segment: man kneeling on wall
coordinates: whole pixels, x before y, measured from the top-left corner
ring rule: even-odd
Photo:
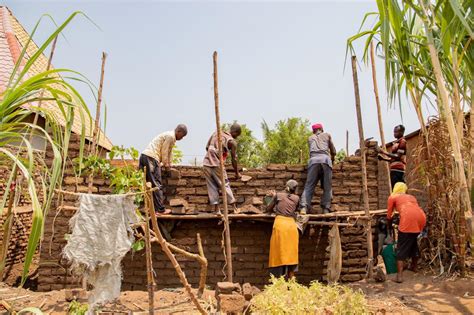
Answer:
[[[299,202],[299,197],[295,194],[298,184],[294,179],[287,181],[285,191],[279,192],[270,192],[273,198],[267,208],[267,212],[275,211],[276,215],[273,228],[270,244],[269,263],[270,273],[277,277],[284,276],[286,279],[293,278],[298,264],[298,253],[299,235],[297,225],[295,220],[296,216],[296,212]]]

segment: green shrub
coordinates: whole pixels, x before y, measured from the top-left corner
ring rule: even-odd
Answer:
[[[286,281],[282,278],[278,278],[271,277],[271,284],[266,286],[264,291],[253,298],[252,303],[252,311],[257,314],[357,314],[368,314],[367,302],[362,292],[358,291],[354,291],[348,287],[336,284],[330,285],[325,285],[316,281],[311,283],[309,287],[297,283],[294,279]]]

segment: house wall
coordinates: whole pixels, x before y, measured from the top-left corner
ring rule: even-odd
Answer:
[[[273,223],[254,220],[232,220],[231,225],[232,245],[235,281],[250,282],[259,285],[265,284],[268,278],[267,265],[269,242]],[[74,210],[58,210],[54,208],[47,215],[43,244],[40,255],[38,289],[44,291],[79,286],[80,278],[72,274],[67,262],[61,258],[61,253],[66,241],[64,235],[69,232],[69,220],[74,214]],[[212,286],[223,279],[222,272],[224,260],[221,247],[222,227],[217,220],[174,220],[175,225],[171,233],[171,243],[189,250],[196,252],[196,233],[201,233],[205,254],[209,261],[209,273],[208,284]],[[269,189],[281,190],[288,179],[293,178],[299,182],[299,193],[301,193],[306,176],[305,166],[300,165],[270,165],[263,169],[250,170],[245,173],[254,177],[247,183],[235,181],[230,173],[231,184],[239,206],[250,199],[262,199]],[[189,204],[189,212],[213,210],[208,204],[207,189],[200,167],[182,167],[164,176],[165,194],[167,200],[178,197],[186,200]],[[363,209],[361,182],[362,181],[360,157],[353,156],[334,166],[333,187],[333,209],[337,211],[353,211]],[[324,280],[328,257],[326,252],[328,228],[322,227],[315,227],[306,230],[305,234],[300,238],[300,261],[298,277],[303,283],[308,283],[312,280]],[[366,240],[362,227],[341,227],[343,254],[343,266],[341,281],[356,281],[361,279],[365,273],[366,259]],[[123,289],[145,289],[146,280],[144,252],[130,253],[123,259]],[[153,262],[157,277],[158,288],[181,286],[173,268],[158,246],[153,247]],[[368,176],[369,198],[371,209],[377,209],[379,205],[379,192],[378,163],[374,149],[375,143],[371,143],[368,155]],[[87,178],[75,178],[71,172],[65,172],[64,189],[82,192],[87,192]],[[184,269],[191,284],[196,286],[199,276],[199,265],[178,255],[178,260]],[[106,194],[112,192],[106,179],[95,178],[93,193]],[[75,196],[64,195],[64,206],[74,206],[77,200]],[[317,209],[321,192],[318,188],[312,205]]]
[[[27,183],[22,174],[19,170],[16,182],[16,187],[15,206],[13,210],[14,215],[12,232],[9,244],[9,249],[6,262],[7,271],[10,266],[15,263],[19,263],[23,262],[26,251],[25,251],[31,228],[32,216],[31,200],[28,191]],[[12,166],[11,161],[4,157],[0,157],[0,201],[3,200],[4,195],[8,188],[8,184]],[[72,134],[68,155],[67,174],[72,177],[72,160],[79,156],[80,140],[80,136]],[[44,161],[47,166],[51,166],[54,156],[51,149],[47,148],[45,152],[41,153],[37,153]],[[39,173],[37,173],[34,179],[36,188],[41,203],[43,196],[41,189],[42,185],[42,181]],[[3,223],[5,220],[7,211],[5,207],[3,214],[0,218],[0,243],[3,242]],[[105,151],[101,149],[101,154],[105,155]],[[65,180],[63,184],[68,184]],[[74,189],[69,186],[68,189]],[[52,220],[51,216],[47,218]],[[42,123],[41,118],[39,123]]]

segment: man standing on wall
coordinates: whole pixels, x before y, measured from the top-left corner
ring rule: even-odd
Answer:
[[[172,157],[172,151],[176,142],[184,138],[187,134],[187,127],[183,124],[179,124],[174,131],[163,132],[152,140],[146,148],[141,154],[139,160],[139,168],[143,170],[146,167],[145,173],[146,177],[146,181],[151,183],[153,187],[158,187],[158,189],[153,191],[153,199],[155,212],[162,214],[168,214],[172,211],[165,209],[163,202],[164,198],[163,194],[162,177],[162,166],[167,170],[171,169]]]
[[[308,166],[308,172],[303,194],[300,201],[301,214],[306,214],[309,209],[311,209],[311,202],[316,185],[320,182],[323,189],[323,194],[320,203],[323,213],[327,213],[331,212],[332,184],[332,167],[336,154],[336,150],[330,134],[324,132],[322,124],[317,123],[312,126],[313,134],[308,140],[310,155]]]
[[[203,170],[207,185],[209,200],[211,205],[214,205],[214,210],[216,213],[220,213],[219,206],[219,191],[221,187],[220,166],[220,162],[217,132],[214,132],[208,141],[206,148],[206,154],[203,163]],[[241,134],[241,126],[235,122],[230,128],[230,132],[222,131],[221,134],[222,139],[221,140],[223,152],[222,151],[224,162],[226,159],[229,152],[231,153],[232,165],[236,175],[236,179],[240,179],[241,176],[238,169],[237,156],[237,144],[236,140]],[[225,168],[224,173],[225,188],[229,204],[235,205],[236,200],[233,195]]]
[[[376,148],[379,154],[379,159],[390,163],[390,174],[391,184],[392,190],[397,182],[405,182],[406,156],[407,145],[404,137],[405,127],[402,125],[397,125],[394,129],[394,136],[396,139],[392,144],[391,149],[391,153],[389,153],[380,148]]]

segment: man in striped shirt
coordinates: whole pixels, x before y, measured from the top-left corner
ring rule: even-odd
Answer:
[[[146,181],[151,183],[153,187],[158,187],[158,190],[153,191],[153,199],[155,211],[161,214],[166,214],[171,212],[170,209],[166,210],[163,204],[163,200],[162,171],[162,166],[167,170],[171,169],[172,157],[172,151],[176,142],[184,138],[187,134],[187,128],[184,124],[180,124],[172,131],[163,132],[153,139],[141,154],[139,160],[139,169],[145,169]]]
[[[379,148],[377,150],[379,154],[379,159],[390,163],[390,174],[392,190],[397,182],[405,182],[406,156],[407,149],[407,145],[406,141],[404,137],[405,127],[402,125],[397,125],[394,129],[394,136],[396,140],[392,142],[391,151],[390,153],[383,150]]]

